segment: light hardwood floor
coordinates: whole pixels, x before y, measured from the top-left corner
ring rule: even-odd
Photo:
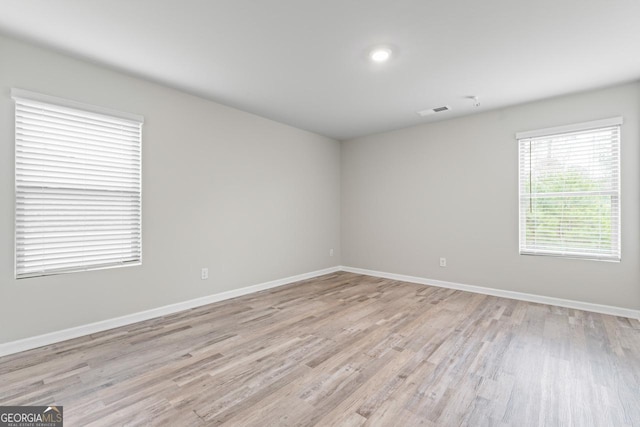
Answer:
[[[106,425],[191,425],[276,426],[285,425],[370,426],[640,426],[640,321],[346,273],[337,273],[18,354],[0,358],[0,405],[64,405],[65,426]]]

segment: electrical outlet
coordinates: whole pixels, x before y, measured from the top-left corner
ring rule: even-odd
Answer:
[[[329,252],[329,256],[331,256],[331,258],[334,254],[334,249],[330,249]]]
[[[447,263],[446,258],[442,257],[441,257],[439,261],[440,268],[441,267],[446,267]]]
[[[204,280],[208,279],[208,268],[202,268],[201,273],[201,279]]]

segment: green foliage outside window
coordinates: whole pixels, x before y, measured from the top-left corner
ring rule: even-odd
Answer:
[[[542,176],[532,177],[531,182],[536,197],[529,199],[529,204],[525,207],[528,211],[526,223],[526,236],[528,241],[537,247],[544,247],[550,250],[573,248],[606,249],[611,246],[611,225],[612,197],[608,195],[597,195],[588,193],[601,191],[606,185],[602,180],[592,178],[575,168],[559,172],[549,173]],[[586,194],[562,195],[557,193],[586,192]],[[526,182],[526,192],[530,195],[530,183]]]

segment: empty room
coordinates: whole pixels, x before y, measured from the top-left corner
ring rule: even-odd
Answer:
[[[640,426],[640,0],[452,0],[324,0],[0,0],[0,427],[121,426]]]

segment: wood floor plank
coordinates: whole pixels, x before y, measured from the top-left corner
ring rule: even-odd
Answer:
[[[0,405],[64,405],[65,425],[315,426],[640,426],[640,321],[551,306],[340,272],[146,321],[21,353],[0,358]]]

